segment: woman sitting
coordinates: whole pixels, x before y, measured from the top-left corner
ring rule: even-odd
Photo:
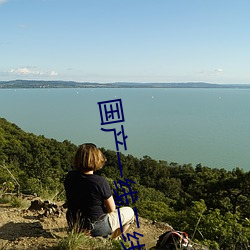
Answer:
[[[90,230],[92,236],[100,236],[107,237],[110,235],[114,239],[121,235],[120,225],[118,213],[116,208],[111,189],[107,181],[104,177],[94,174],[94,171],[101,169],[104,165],[106,159],[102,152],[92,143],[81,144],[78,149],[75,155],[73,170],[68,173],[64,182],[68,207],[66,217],[70,230],[75,230],[78,232],[85,230]],[[134,212],[132,208],[128,207],[122,207],[120,210],[120,218],[123,229],[123,233],[128,229],[130,225],[134,220]]]

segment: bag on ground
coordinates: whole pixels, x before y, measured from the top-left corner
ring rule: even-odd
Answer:
[[[188,234],[186,232],[182,232],[173,230],[166,232],[160,236],[157,242],[156,249],[176,250],[183,249],[181,250],[188,249],[193,249],[189,242]]]

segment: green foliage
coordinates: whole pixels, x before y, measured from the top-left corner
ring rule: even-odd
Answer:
[[[206,167],[199,164],[194,167],[190,164],[181,165],[173,162],[157,161],[147,156],[139,159],[130,155],[126,156],[120,153],[120,158],[123,174],[127,178],[135,182],[131,187],[133,191],[137,191],[138,200],[132,205],[129,198],[131,206],[137,206],[139,215],[153,220],[164,221],[172,225],[175,229],[186,231],[196,240],[207,244],[213,249],[247,249],[250,241],[250,173],[237,168],[230,171]],[[0,117],[0,165],[7,168],[1,168],[0,175],[0,196],[4,198],[3,194],[7,192],[16,192],[20,185],[21,193],[36,194],[43,197],[54,199],[63,193],[63,180],[72,163],[72,159],[77,147],[73,144],[66,140],[62,142],[25,132],[15,125]],[[116,152],[101,148],[107,159],[106,166],[97,173],[107,177],[112,187],[115,188],[113,181],[121,180],[119,165]],[[18,206],[19,201],[15,200],[12,205]]]
[[[8,180],[2,183],[2,187],[1,188],[2,192],[13,192],[15,189],[15,183],[14,185],[13,181]]]
[[[71,165],[72,159],[76,149],[76,146],[68,141],[59,142],[53,139],[48,139],[43,136],[37,136],[23,131],[14,124],[9,123],[4,119],[0,118],[0,157],[1,155],[0,161],[8,167],[15,178],[19,180],[21,187],[21,191],[25,193],[35,193],[40,194],[45,189],[50,190],[57,188],[63,181],[64,176]],[[10,175],[5,171],[0,171],[0,185],[5,182],[11,180]]]
[[[166,203],[159,201],[157,202],[151,201],[147,200],[149,201],[141,201],[137,202],[136,206],[138,211],[138,214],[142,217],[147,218],[152,220],[161,221],[166,221],[169,215],[173,213],[173,211]]]
[[[163,202],[163,203],[168,204],[172,203],[173,201],[165,196],[166,195],[162,192],[153,188],[148,188],[142,185],[138,184],[136,184],[134,188],[138,193],[138,200],[141,201]]]
[[[60,250],[69,250],[92,249],[93,245],[93,241],[83,233],[77,233],[73,231],[69,233],[68,236],[60,241],[59,241],[57,249]]]
[[[29,202],[23,199],[21,198],[23,197],[17,197],[15,196],[11,198],[10,203],[12,207],[19,208],[27,208],[29,206]]]
[[[184,211],[178,212],[173,214],[169,217],[167,219],[173,227],[178,228],[189,233],[193,239],[202,243],[210,247],[210,249],[223,249],[227,250],[236,249],[246,249],[249,244],[250,238],[250,231],[249,222],[245,219],[243,224],[240,219],[239,215],[228,212],[222,215],[219,209],[212,210],[208,210],[204,200],[193,202],[192,206]]]
[[[11,198],[7,196],[0,196],[0,204],[7,204],[11,202]]]
[[[203,220],[200,226],[200,230],[203,232],[204,238],[212,240],[218,243],[221,249],[247,249],[247,246],[249,246],[249,241],[250,237],[249,230],[249,226],[242,224],[240,219],[237,214],[232,214],[230,211],[223,215],[220,212],[218,208],[214,211],[209,211]]]
[[[120,241],[116,240],[108,240],[101,237],[96,237],[94,238],[89,236],[87,232],[83,232],[79,233],[73,230],[74,231],[69,232],[68,236],[60,240],[56,249],[61,250],[123,250],[123,248]],[[127,247],[129,247],[128,243],[123,244]]]

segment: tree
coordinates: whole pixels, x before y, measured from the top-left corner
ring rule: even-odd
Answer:
[[[239,211],[245,216],[249,217],[250,215],[249,211],[250,187],[250,172],[246,173],[241,169],[237,168],[233,170],[229,173],[229,174],[221,183],[221,187],[224,191],[224,196],[229,198],[231,204],[230,209],[232,214],[236,214],[238,210]]]

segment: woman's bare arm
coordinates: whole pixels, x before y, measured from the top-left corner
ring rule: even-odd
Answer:
[[[112,194],[111,197],[105,200],[104,201],[105,207],[106,205],[107,211],[108,213],[112,212],[116,210],[116,207]]]

